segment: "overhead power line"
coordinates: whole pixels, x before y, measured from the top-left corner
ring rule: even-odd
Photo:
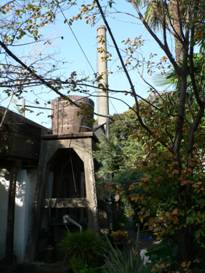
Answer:
[[[96,72],[93,67],[88,57],[81,44],[77,36],[73,30],[69,22],[68,21],[68,20],[60,5],[59,6],[59,2],[56,0],[56,2],[61,13],[64,19],[64,21],[68,26],[73,36],[81,51],[84,56],[85,59],[89,66],[95,75]]]

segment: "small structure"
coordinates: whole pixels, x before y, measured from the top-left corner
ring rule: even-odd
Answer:
[[[41,230],[42,234],[38,234],[38,230],[34,227],[30,245],[32,250],[39,237],[45,237],[45,233],[49,234],[49,244],[53,245],[61,239],[65,231],[65,226],[63,222],[64,215],[69,214],[83,226],[97,231],[97,203],[95,182],[93,156],[92,152],[93,146],[94,135],[92,131],[93,111],[94,103],[89,99],[78,96],[69,96],[69,100],[59,99],[53,101],[52,134],[44,135],[42,139],[42,147],[39,165],[40,166],[39,181],[37,188],[38,190],[35,201],[36,205],[35,210],[35,218],[36,225],[41,219]],[[40,211],[39,206],[44,207],[43,211]]]
[[[93,156],[93,149],[96,139],[92,128],[94,104],[90,99],[80,96],[70,96],[66,99],[58,98],[52,102],[53,114],[51,131],[11,111],[7,112],[3,125],[0,129],[0,231],[0,259],[4,257],[11,261],[16,257],[18,262],[34,260],[36,252],[40,253],[47,246],[53,246],[61,239],[66,227],[64,221],[66,215],[80,226],[98,230],[97,215],[97,203]],[[102,25],[98,30],[98,72],[100,77],[99,86],[99,97],[98,101],[99,111],[98,125],[96,132],[108,132],[108,94],[106,36],[106,28]],[[6,109],[0,106],[0,119],[4,114]]]
[[[3,128],[0,133],[1,140],[0,157],[0,167],[1,171],[0,186],[0,230],[2,235],[0,241],[0,258],[5,256],[11,260],[16,256],[18,261],[32,260],[35,257],[36,249],[39,253],[48,244],[57,243],[62,237],[66,228],[63,221],[63,216],[68,214],[81,225],[97,231],[97,205],[94,170],[93,156],[92,152],[95,139],[92,129],[94,103],[89,99],[78,96],[70,96],[67,100],[58,98],[52,102],[53,109],[52,126],[52,131],[45,128],[15,113],[8,111]],[[2,107],[1,112],[6,111]]]
[[[49,130],[11,111],[7,111],[3,125],[0,129],[0,213],[0,258],[6,257],[8,260],[12,260],[14,256],[17,256],[19,261],[22,261],[25,257],[27,241],[32,221],[32,202],[37,182],[38,166],[41,144],[41,136],[48,133]],[[3,116],[6,109],[0,106],[0,118]]]

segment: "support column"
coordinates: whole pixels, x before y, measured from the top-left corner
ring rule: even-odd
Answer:
[[[84,162],[85,175],[86,191],[86,198],[88,202],[88,227],[93,230],[97,231],[98,229],[97,209],[97,204],[96,187],[94,173],[94,167],[92,155],[90,155]]]
[[[13,262],[14,260],[14,233],[15,213],[15,206],[16,188],[16,184],[17,176],[19,168],[17,161],[16,163],[14,163],[10,170],[10,180],[8,192],[8,204],[7,223],[6,242],[6,260],[9,262]]]
[[[33,261],[36,257],[40,231],[41,221],[43,203],[43,199],[48,175],[47,165],[48,157],[48,149],[46,142],[42,141],[41,144],[41,150],[39,163],[38,168],[38,176],[34,197],[32,209],[32,221],[31,228],[27,243],[26,252],[26,261]]]

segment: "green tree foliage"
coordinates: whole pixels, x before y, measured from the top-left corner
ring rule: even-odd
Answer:
[[[135,220],[140,221],[146,230],[149,229],[156,239],[161,241],[162,249],[169,245],[168,249],[174,253],[153,250],[150,255],[156,261],[158,258],[158,264],[152,268],[154,273],[161,267],[162,272],[172,272],[185,264],[184,273],[188,266],[186,263],[189,261],[189,268],[195,267],[196,258],[199,263],[204,247],[204,230],[205,226],[204,209],[204,201],[205,195],[204,186],[205,176],[203,164],[205,148],[204,144],[204,120],[198,130],[196,136],[194,153],[191,162],[187,163],[186,149],[189,138],[184,138],[183,147],[183,166],[180,173],[177,166],[177,162],[172,153],[163,145],[149,136],[149,134],[145,134],[132,112],[128,112],[119,116],[111,127],[111,133],[110,142],[107,141],[105,150],[109,152],[114,149],[113,155],[118,154],[118,144],[120,147],[120,156],[115,158],[115,165],[109,165],[110,155],[100,151],[98,155],[99,160],[103,154],[101,174],[105,176],[108,172],[113,174],[114,181],[123,184],[123,178],[128,187],[120,192],[123,197],[126,196],[126,199],[135,211]],[[165,142],[170,145],[174,134],[173,120],[176,114],[176,92],[165,93],[160,96],[150,97],[151,102],[160,109],[166,109],[166,111],[153,111],[150,106],[142,102],[140,104],[143,119],[150,126],[157,137],[163,143]],[[190,121],[192,117],[189,112],[189,106],[187,103],[187,115],[186,126],[184,126],[184,134],[188,134],[188,129]],[[134,180],[130,180],[130,170],[135,170],[135,175]],[[191,251],[190,256],[190,261],[186,255],[187,250]],[[99,144],[102,150],[104,146],[104,144]],[[126,138],[120,138],[124,133]],[[105,160],[108,155],[108,161]]]
[[[40,29],[50,23],[54,22],[56,15],[57,10],[59,5],[64,3],[67,1],[49,1],[45,0],[37,1],[29,0],[27,1],[3,1],[0,6],[1,24],[1,36],[3,40],[6,44],[11,45],[25,36],[30,37],[36,40],[40,39]]]
[[[130,87],[129,91],[125,91],[125,95],[131,95],[135,101],[135,105],[125,116],[125,124],[115,120],[111,134],[111,138],[108,144],[105,139],[100,145],[104,151],[99,157],[103,166],[98,175],[108,181],[111,176],[114,181],[120,179],[126,181],[128,170],[137,170],[139,182],[132,185],[131,189],[126,186],[126,195],[140,207],[138,218],[155,234],[156,238],[176,246],[177,258],[174,264],[166,263],[155,264],[162,268],[152,269],[156,272],[190,272],[196,265],[202,261],[201,255],[204,248],[204,191],[204,126],[205,96],[204,91],[205,79],[204,75],[205,67],[204,57],[205,43],[205,13],[205,0],[170,0],[144,1],[128,0],[136,12],[137,18],[164,53],[163,59],[169,64],[163,70],[163,74],[167,73],[166,68],[172,69],[175,76],[176,87],[174,92],[162,94],[155,88],[148,83],[152,93],[147,101],[140,101],[127,69],[132,68],[137,70],[138,66],[133,65],[135,53],[139,48],[135,44],[129,43],[128,57],[130,56],[128,64],[123,63],[116,41],[112,38],[123,68],[126,74]],[[8,49],[8,45],[31,35],[34,39],[39,39],[40,35],[39,29],[55,19],[56,11],[59,11],[59,1],[22,1],[10,1],[0,6],[0,12],[2,16],[2,37],[1,46],[10,57],[14,57]],[[64,22],[71,24],[84,18],[87,23],[94,24],[99,12],[108,28],[108,34],[112,34],[108,22],[103,10],[115,9],[118,1],[85,1],[80,8],[79,13]],[[37,77],[35,69],[23,66],[27,73],[55,92],[61,88],[61,83],[55,88],[56,81],[52,82],[45,81],[42,77]],[[60,1],[61,6],[69,7],[78,1]],[[175,53],[171,45],[174,40],[176,47]],[[151,65],[147,65],[149,74]],[[8,65],[2,68],[8,71]]]
[[[141,148],[138,143],[137,144],[134,137],[134,133],[132,130],[134,127],[135,122],[136,124],[136,119],[132,113],[133,112],[127,112],[126,114],[113,116],[113,120],[112,124],[110,128],[110,135],[109,140],[105,137],[102,136],[100,141],[98,145],[98,150],[96,153],[96,159],[101,162],[102,166],[99,171],[99,177],[103,177],[102,178],[108,174],[112,176],[112,180],[113,179],[120,174],[118,173],[124,172],[125,168],[130,168],[135,167],[136,151],[140,151]],[[135,120],[131,121],[133,117]]]
[[[204,111],[205,107],[204,92],[204,56],[197,53],[197,47],[202,53],[204,49],[204,7],[204,1],[171,1],[130,1],[137,13],[142,24],[155,41],[164,52],[174,71],[176,87],[174,92],[161,94],[153,87],[154,94],[149,97],[150,104],[136,101],[133,111],[137,120],[135,124],[136,141],[142,145],[145,158],[138,157],[136,150],[136,167],[143,175],[139,182],[134,185],[132,200],[136,200],[139,207],[139,217],[162,243],[170,241],[171,245],[177,245],[174,263],[159,263],[159,268],[153,268],[153,272],[191,272],[196,266],[196,262],[202,262],[201,254],[203,249],[204,233],[203,207],[204,163],[204,143],[203,139],[204,131]],[[170,38],[175,42],[177,50],[175,55],[170,46]],[[156,16],[156,6],[160,8],[160,16]],[[161,36],[157,34],[161,31]],[[158,32],[155,31],[158,26]]]

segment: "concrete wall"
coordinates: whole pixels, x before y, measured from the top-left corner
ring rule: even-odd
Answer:
[[[91,137],[82,137],[86,133],[80,133],[78,138],[69,138],[54,140],[50,140],[45,143],[43,147],[44,147],[43,157],[41,159],[45,165],[40,169],[46,170],[46,165],[58,149],[65,148],[72,148],[76,153],[82,161],[84,165],[85,177],[86,198],[88,202],[88,212],[89,210],[88,219],[88,225],[90,229],[96,230],[98,229],[97,218],[97,201],[96,188],[94,170],[93,154],[92,147],[93,143]],[[42,181],[46,180],[49,174],[48,169],[43,175]]]
[[[22,262],[24,259],[26,248],[28,236],[30,230],[31,224],[31,216],[33,199],[37,178],[37,174],[36,170],[27,170],[23,169],[19,171],[17,178],[16,189],[15,212],[15,218],[14,241],[14,252],[19,262]],[[1,233],[0,240],[0,255],[1,259],[4,256],[5,250],[6,226],[7,218],[8,193],[8,189],[9,181],[4,177],[0,177],[0,235]]]
[[[4,257],[5,252],[6,234],[7,216],[8,197],[8,189],[9,185],[8,176],[8,171],[7,173],[6,169],[1,169],[0,172],[0,259]]]

